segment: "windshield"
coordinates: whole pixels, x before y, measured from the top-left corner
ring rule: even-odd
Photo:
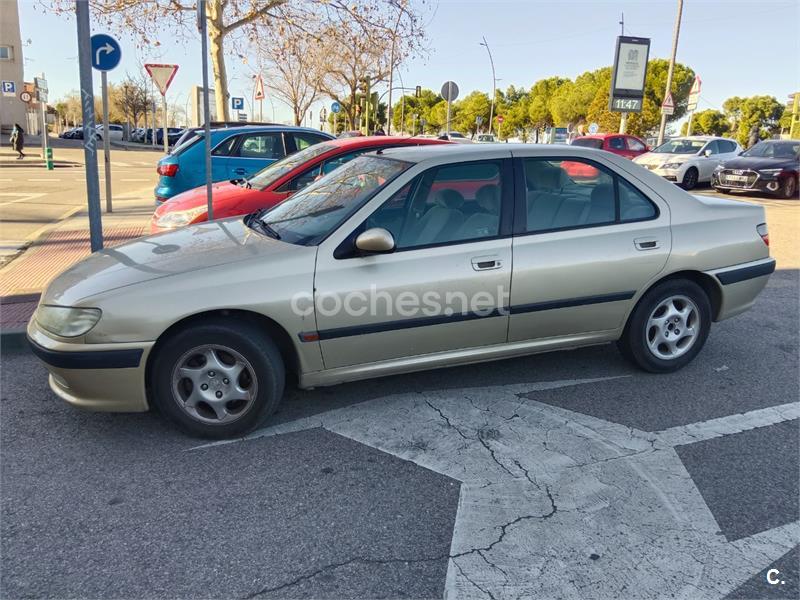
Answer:
[[[743,153],[742,156],[749,157],[780,158],[790,159],[795,158],[800,158],[800,141],[772,142],[767,142],[763,141],[758,143]]]
[[[330,143],[320,143],[311,146],[301,151],[297,152],[271,164],[257,173],[248,180],[251,186],[260,190],[263,190],[287,173],[299,166],[337,147]]]
[[[595,138],[576,138],[572,143],[572,145],[591,148],[601,149],[603,144],[603,140]]]
[[[651,151],[654,153],[681,154],[695,154],[701,150],[706,145],[707,141],[703,140],[674,139],[664,143]]]
[[[373,155],[364,155],[353,160],[300,191],[287,200],[259,216],[260,221],[280,239],[290,243],[309,245],[319,243],[391,181],[411,166],[411,163]]]

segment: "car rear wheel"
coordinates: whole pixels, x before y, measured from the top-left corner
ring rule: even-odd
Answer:
[[[642,369],[655,373],[665,373],[678,370],[693,360],[703,347],[709,333],[711,320],[711,308],[709,300],[703,289],[694,282],[681,279],[662,282],[647,292],[638,303],[629,319],[618,346],[623,355]]]
[[[682,188],[686,190],[690,190],[694,188],[697,184],[699,175],[698,170],[694,167],[690,167],[684,175],[681,185]]]
[[[156,407],[183,430],[192,435],[211,438],[226,438],[244,434],[258,426],[277,409],[283,393],[285,378],[285,369],[279,350],[269,338],[254,330],[245,322],[218,319],[180,330],[161,344],[153,358],[151,385],[152,398]]]
[[[788,176],[784,181],[783,185],[781,189],[781,193],[782,197],[788,199],[792,199],[796,197],[797,193],[797,182],[794,177]]]

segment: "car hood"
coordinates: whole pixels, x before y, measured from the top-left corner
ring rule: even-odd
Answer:
[[[264,194],[260,190],[253,188],[247,188],[228,181],[212,184],[212,199],[215,207],[224,204],[244,202]],[[181,193],[171,198],[158,207],[155,214],[160,215],[167,212],[186,210],[207,205],[207,191],[205,185]]]
[[[787,159],[770,157],[745,157],[741,156],[725,161],[724,167],[728,169],[740,169],[744,170],[749,169],[755,170],[764,169],[774,169],[778,168],[797,169],[797,162],[791,159]]]
[[[692,158],[696,157],[696,154],[679,154],[657,153],[647,152],[634,158],[634,162],[638,164],[659,165],[670,162],[683,162]]]
[[[265,236],[247,227],[240,217],[185,227],[166,233],[137,239],[128,243],[96,252],[62,273],[51,282],[42,297],[42,302],[60,305],[75,305],[86,298],[135,284],[222,265],[251,258],[262,258],[267,255],[278,260],[297,247]]]

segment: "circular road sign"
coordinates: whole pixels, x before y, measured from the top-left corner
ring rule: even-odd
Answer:
[[[441,96],[447,101],[451,102],[457,99],[459,93],[459,89],[456,83],[452,81],[448,81],[443,84],[441,91]]]
[[[331,112],[335,114],[340,112],[341,108],[341,106],[339,102],[333,101],[330,108]]]
[[[597,133],[599,130],[599,125],[595,122],[594,122],[590,124],[588,128],[588,132],[593,135]]]
[[[496,118],[497,122],[502,124],[504,122],[504,118],[502,115],[498,115]]]
[[[119,63],[121,59],[121,48],[117,40],[106,34],[96,34],[91,37],[91,55],[92,65],[94,69],[102,71],[109,71],[115,68]]]
[[[33,98],[31,93],[27,91],[22,91],[19,95],[20,100],[25,103],[29,103],[31,102]]]

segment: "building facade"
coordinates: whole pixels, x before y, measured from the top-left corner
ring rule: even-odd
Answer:
[[[9,133],[14,123],[19,123],[24,127],[28,124],[27,119],[28,106],[20,100],[19,94],[24,90],[24,61],[19,19],[18,0],[0,0],[0,79],[3,83],[2,95],[0,93],[0,130],[4,133]],[[7,82],[13,82],[14,92],[9,91],[9,86]]]

